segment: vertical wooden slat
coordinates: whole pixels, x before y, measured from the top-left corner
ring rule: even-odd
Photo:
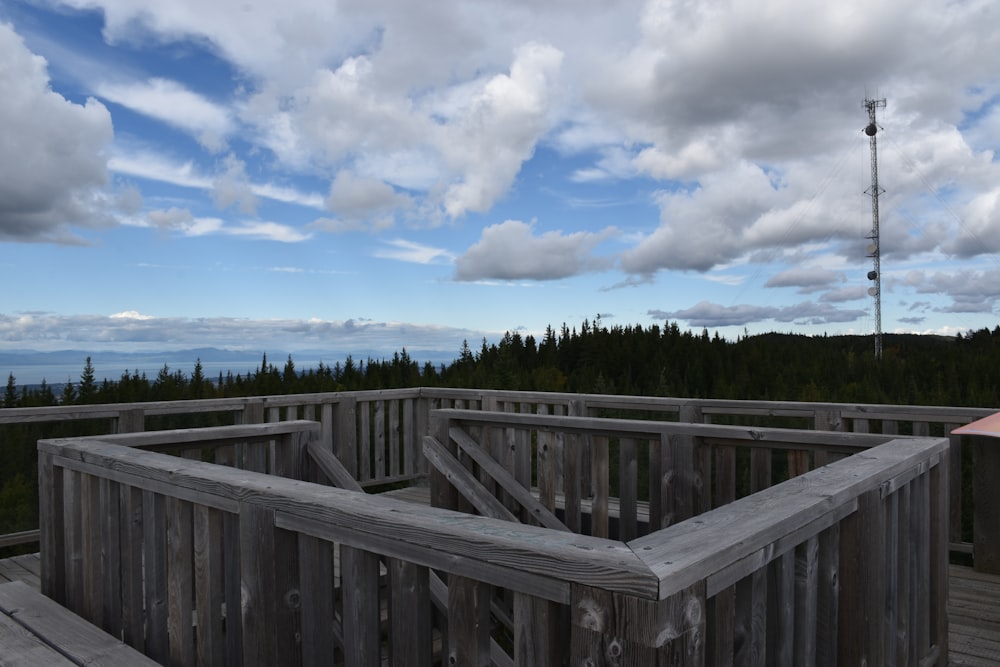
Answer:
[[[839,522],[819,534],[819,553],[818,574],[816,663],[817,667],[833,667],[838,664],[837,639],[838,610],[840,590],[839,567],[839,547],[840,525]]]
[[[593,436],[592,449],[592,466],[593,494],[591,516],[591,532],[592,536],[608,538],[609,534],[609,499],[610,495],[609,462],[609,439],[605,436]]]
[[[334,591],[333,552],[331,543],[299,533],[299,569],[300,575],[302,646],[302,667],[317,667],[330,664],[335,651],[334,631]]]
[[[369,447],[373,452],[374,479],[383,479],[386,475],[387,453],[387,447],[385,427],[385,400],[379,399],[373,402],[373,432]]]
[[[359,419],[357,398],[346,396],[341,398],[336,407],[335,428],[335,437],[331,437],[334,452],[348,471],[358,479],[358,452],[357,433],[359,425]],[[327,409],[332,406],[324,405],[324,426],[327,424]],[[363,416],[367,414],[367,403],[362,411]],[[326,431],[324,427],[324,436],[326,436]],[[367,479],[367,476],[359,479]]]
[[[559,635],[560,608],[558,604],[522,593],[515,593],[513,606],[514,624],[514,664],[519,665],[558,665],[563,663],[564,638]]]
[[[411,397],[402,400],[402,473],[408,476],[417,474],[418,465],[416,444],[423,434],[418,431],[419,427],[415,411],[418,407],[418,399]]]
[[[103,588],[101,626],[106,631],[116,637],[122,637],[122,584],[121,567],[122,563],[121,524],[122,519],[119,498],[119,484],[104,478],[99,480],[100,510],[102,519],[100,575]]]
[[[637,502],[638,498],[637,485],[638,462],[637,457],[637,444],[635,438],[621,438],[619,446],[619,541],[630,541],[637,536]]]
[[[193,532],[192,538],[196,618],[196,659],[199,666],[223,665],[226,657],[222,608],[224,599],[223,536],[223,512],[201,505],[195,505],[192,510]]]
[[[41,589],[43,594],[64,605],[66,598],[66,562],[64,508],[63,503],[64,493],[63,468],[56,466],[54,457],[50,454],[39,452],[38,457]]]
[[[841,524],[840,547],[840,601],[838,611],[838,656],[840,664],[860,664],[877,665],[884,664],[882,634],[885,595],[883,577],[877,565],[883,561],[884,515],[881,504],[879,488],[859,495],[858,510],[844,519]]]
[[[901,624],[905,626],[905,616],[900,618],[899,598],[900,594],[900,565],[899,542],[901,528],[899,515],[900,511],[899,504],[900,494],[897,490],[881,500],[885,529],[882,539],[883,543],[882,551],[885,555],[886,562],[879,565],[884,583],[885,598],[882,602],[883,614],[883,636],[886,640],[885,645],[886,660],[894,665],[899,657],[897,631]]]
[[[241,613],[243,597],[242,592],[242,569],[240,559],[242,545],[240,515],[227,512],[222,516],[223,544],[223,567],[225,606],[225,636],[227,665],[235,667],[243,665],[243,625]]]
[[[164,497],[151,491],[144,490],[142,502],[143,518],[143,585],[146,615],[145,619],[146,655],[164,664],[169,658],[168,632],[167,628],[168,606],[166,559],[167,555],[166,534],[165,503]]]
[[[120,567],[122,582],[121,588],[122,610],[122,641],[144,653],[143,552],[143,494],[140,488],[121,484],[119,490],[121,509],[121,563]]]
[[[678,523],[707,510],[707,503],[702,499],[709,498],[708,489],[704,489],[702,483],[710,464],[706,464],[698,458],[699,439],[687,436],[670,436],[670,469],[664,471],[664,476],[669,475],[672,484],[666,492],[672,507],[671,523]],[[710,451],[710,447],[702,447],[707,456]]]
[[[794,667],[795,584],[795,550],[792,549],[774,559],[768,566],[768,587],[767,652],[768,664],[777,667]]]
[[[892,629],[896,638],[895,659],[896,664],[911,664],[916,652],[916,627],[918,611],[917,606],[926,607],[925,602],[919,602],[913,597],[917,590],[919,577],[927,575],[918,572],[918,551],[927,549],[928,545],[920,542],[918,525],[920,517],[913,504],[913,492],[916,480],[902,486],[892,495],[896,497],[897,528],[896,532],[897,548],[894,568],[891,551],[887,556],[889,566],[896,570],[896,596],[894,601],[897,619],[896,627]],[[921,599],[927,600],[926,596]]]
[[[737,583],[736,594],[734,633],[734,648],[733,665],[749,667],[768,664],[767,647],[767,567],[754,572]]]
[[[388,463],[389,471],[389,476],[397,476],[402,474],[400,462],[400,424],[399,401],[394,399],[389,402],[389,422],[388,429],[389,451]]]
[[[82,544],[82,571],[83,611],[77,613],[96,625],[100,625],[103,605],[103,588],[101,566],[101,560],[103,547],[101,543],[103,518],[100,505],[99,478],[84,473],[80,478],[80,496],[82,513],[81,520]]]
[[[750,491],[753,493],[770,487],[772,474],[772,458],[770,449],[759,447],[755,447],[751,449],[750,457],[751,461],[750,476]]]
[[[581,443],[586,436],[574,434],[565,435],[563,450],[563,490],[565,505],[565,524],[573,533],[580,533],[582,529],[580,474],[581,458]]]
[[[646,464],[648,471],[647,483],[648,487],[648,532],[656,532],[662,525],[665,506],[663,495],[665,488],[663,481],[663,467],[666,462],[664,450],[669,450],[669,442],[665,433],[649,440],[648,453]]]
[[[963,541],[963,514],[962,510],[963,494],[963,477],[962,458],[963,454],[962,439],[960,435],[950,434],[953,429],[958,428],[959,424],[945,424],[944,431],[950,442],[948,457],[949,461],[948,466],[949,474],[947,490],[949,513],[949,524],[948,541],[952,543],[959,543]]]
[[[432,634],[431,617],[432,607],[430,599],[429,572],[427,568],[399,559],[388,559],[387,563],[390,582],[390,660],[393,665],[420,667],[429,667],[432,663]]]
[[[276,663],[274,631],[277,605],[274,574],[275,567],[274,522],[274,511],[254,503],[241,503],[239,517],[240,549],[240,568],[243,653],[242,660],[244,665],[265,667]],[[227,620],[237,620],[230,615],[235,609],[230,610],[227,599]]]
[[[794,662],[798,665],[814,665],[816,661],[816,647],[819,564],[819,543],[817,537],[812,537],[796,548],[795,563],[795,621]]]
[[[914,571],[914,578],[909,597],[909,605],[911,609],[911,625],[913,636],[911,644],[911,654],[921,660],[930,650],[932,645],[931,610],[933,577],[932,572],[932,553],[934,549],[930,521],[931,514],[930,475],[929,471],[914,480],[911,484],[911,512],[913,516],[911,526],[914,542],[912,571]]]
[[[489,602],[492,588],[487,584],[460,576],[453,575],[448,578],[448,635],[447,664],[474,667],[490,667],[490,645]]]
[[[379,562],[377,555],[357,549],[341,546],[340,555],[343,595],[343,619],[345,642],[345,658],[346,664],[359,667],[375,667],[381,665],[380,647]]]
[[[299,579],[298,541],[296,533],[279,529],[274,529],[274,617],[271,631],[274,636],[274,652],[283,664],[301,665],[301,597]]]
[[[189,665],[195,663],[195,650],[193,624],[193,591],[194,581],[192,508],[190,503],[170,497],[166,501],[167,535],[167,573],[168,617],[167,621],[169,653],[172,665]]]
[[[80,495],[80,473],[65,468],[63,475],[63,517],[65,540],[65,579],[66,595],[65,606],[79,615],[84,615],[83,568],[82,505]]]
[[[555,511],[555,498],[557,486],[557,459],[554,447],[554,434],[550,431],[539,431],[537,438],[537,446],[536,451],[539,500],[550,511]],[[548,414],[548,405],[538,405],[538,414]]]
[[[373,454],[372,450],[373,442],[371,436],[371,411],[372,407],[370,402],[362,402],[358,407],[357,417],[358,421],[357,427],[359,435],[356,444],[356,454],[358,461],[358,481],[366,481],[374,479],[373,466]]]
[[[938,646],[940,656],[949,656],[948,620],[949,558],[948,536],[949,532],[951,474],[949,468],[953,460],[949,455],[941,456],[940,462],[929,471],[928,492],[930,541],[929,566],[930,588],[929,599],[931,644]]]

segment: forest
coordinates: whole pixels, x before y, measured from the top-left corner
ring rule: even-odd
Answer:
[[[63,384],[57,392],[45,385],[19,388],[13,374],[8,376],[2,407],[21,407],[193,399],[428,386],[758,400],[854,402],[991,407],[1000,404],[1000,325],[951,337],[908,334],[885,334],[881,359],[875,359],[872,336],[809,336],[784,333],[749,335],[731,341],[707,332],[681,331],[676,323],[648,326],[604,326],[599,317],[575,327],[548,328],[541,340],[510,331],[494,344],[483,340],[477,349],[465,342],[452,363],[436,365],[412,359],[404,348],[389,358],[358,360],[348,357],[342,362],[299,370],[290,356],[277,366],[264,353],[260,366],[249,374],[206,376],[198,359],[189,373],[165,366],[153,377],[125,370],[119,379],[96,380],[89,358],[84,362],[78,382]]]
[[[781,333],[744,336],[732,342],[705,330],[695,334],[669,322],[662,326],[606,326],[597,318],[574,327],[548,328],[541,340],[510,331],[494,344],[483,340],[477,350],[464,343],[453,362],[436,366],[411,359],[405,348],[390,358],[356,361],[350,356],[341,364],[298,370],[290,356],[278,367],[264,355],[259,368],[249,374],[206,377],[197,359],[190,374],[164,366],[154,378],[126,370],[118,380],[97,380],[89,358],[85,360],[78,382],[64,384],[57,392],[45,385],[21,388],[10,374],[3,396],[3,408],[56,405],[111,403],[362,390],[424,386],[735,399],[1000,407],[1000,326],[949,337],[918,335],[883,335],[883,356],[876,360],[872,336],[809,336]],[[37,526],[37,501],[34,442],[40,437],[74,436],[89,428],[106,428],[106,424],[69,423],[56,425],[16,425],[0,426],[0,535]]]

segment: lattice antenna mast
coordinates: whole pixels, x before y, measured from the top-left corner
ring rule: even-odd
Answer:
[[[869,256],[873,261],[873,269],[868,273],[868,277],[875,284],[868,290],[875,300],[875,321],[874,348],[876,360],[882,358],[881,287],[880,248],[879,213],[879,196],[882,191],[878,181],[877,138],[878,127],[876,121],[876,109],[886,108],[886,100],[865,98],[864,105],[869,117],[869,123],[864,130],[870,141],[871,165],[871,188],[864,193],[871,197],[872,219],[872,229],[869,238],[871,242],[868,248]]]

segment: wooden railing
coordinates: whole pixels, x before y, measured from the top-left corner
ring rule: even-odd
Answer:
[[[579,416],[614,416],[702,423],[732,423],[865,433],[930,435],[950,438],[950,544],[953,552],[973,553],[973,523],[988,518],[987,529],[981,530],[976,547],[979,562],[992,561],[1000,569],[1000,524],[1000,514],[989,509],[997,503],[980,501],[978,513],[972,501],[974,480],[962,478],[977,470],[970,439],[949,435],[954,428],[991,414],[994,410],[978,408],[749,401],[423,388],[393,390],[82,406],[0,409],[0,426],[35,423],[51,429],[66,422],[107,422],[97,433],[121,433],[155,429],[168,420],[210,418],[224,424],[254,424],[301,418],[321,422],[321,438],[364,487],[393,483],[412,483],[428,474],[420,450],[420,440],[428,431],[428,413],[433,408],[465,408],[522,413]],[[38,532],[29,530],[0,537],[0,546],[36,541]],[[799,472],[823,460],[809,462],[791,457],[790,465]],[[984,479],[979,495],[993,499],[993,487]],[[3,446],[34,446],[34,441],[17,445],[7,440]]]
[[[627,420],[447,410],[432,412],[432,433],[421,442],[434,461],[432,498],[457,499],[506,510],[511,517],[491,518],[266,474],[321,479],[324,460],[321,424],[305,421],[44,441],[38,444],[43,525],[41,546],[43,592],[165,664],[456,664],[714,664],[752,655],[765,664],[942,664],[947,654],[946,618],[948,441],[941,438],[907,438]],[[697,481],[701,450],[709,448],[718,467],[719,451],[746,448],[760,452],[856,453],[716,507],[697,509],[706,483]],[[642,454],[659,461],[655,483],[642,494],[635,472]],[[577,513],[592,535],[565,531]],[[612,451],[620,465],[614,485],[609,471]],[[590,448],[588,482],[578,464]],[[583,504],[588,485],[602,491]],[[614,512],[610,488],[622,495]],[[679,507],[692,507],[690,519],[679,516]]]

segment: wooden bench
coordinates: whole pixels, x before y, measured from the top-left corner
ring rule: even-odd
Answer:
[[[157,663],[20,581],[0,584],[0,665],[14,667],[35,667],[39,665],[55,667],[75,665],[102,666],[157,666]]]

